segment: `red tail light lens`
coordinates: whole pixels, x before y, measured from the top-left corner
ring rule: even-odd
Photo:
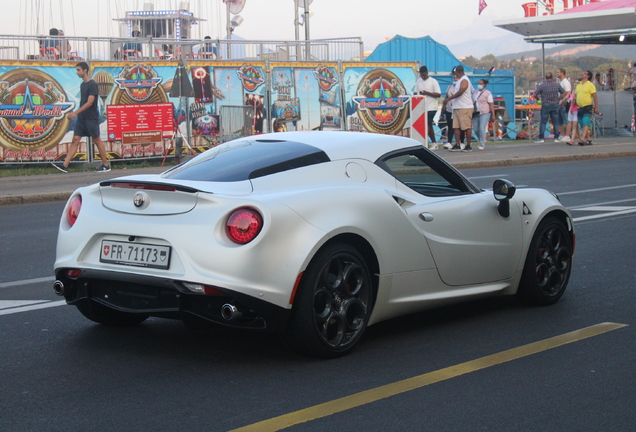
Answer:
[[[263,224],[261,215],[256,210],[248,208],[242,208],[233,212],[229,217],[226,224],[226,231],[230,239],[236,243],[241,244],[246,244],[253,240],[260,233]]]
[[[74,225],[79,215],[82,204],[82,200],[81,195],[75,195],[71,200],[68,207],[67,217],[69,222],[70,226]]]

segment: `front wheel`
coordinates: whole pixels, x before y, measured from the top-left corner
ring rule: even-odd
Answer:
[[[319,251],[307,268],[298,287],[290,321],[285,334],[288,343],[296,350],[304,354],[325,358],[334,358],[348,353],[361,337],[366,327],[372,309],[373,293],[372,280],[367,266],[363,258],[357,250],[346,244],[340,243],[331,245]]]
[[[120,327],[137,325],[146,320],[148,315],[128,313],[115,310],[92,300],[88,300],[84,302],[76,304],[77,309],[88,319],[103,325]]]
[[[540,223],[530,244],[517,294],[517,298],[527,304],[540,305],[548,305],[557,302],[563,294],[569,281],[572,263],[572,241],[565,225],[561,220],[551,217],[544,220]]]

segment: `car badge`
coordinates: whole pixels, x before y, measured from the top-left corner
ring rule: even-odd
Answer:
[[[133,204],[136,206],[134,207],[141,208],[146,202],[146,195],[142,193],[138,193],[134,195],[133,200]]]

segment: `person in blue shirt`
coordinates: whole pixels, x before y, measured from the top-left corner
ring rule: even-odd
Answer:
[[[127,42],[123,45],[122,50],[124,54],[124,59],[139,57],[141,56],[142,48],[142,44],[133,42]],[[136,30],[132,32],[132,37],[136,38],[141,37],[141,32]]]
[[[217,58],[216,53],[216,48],[211,42],[207,42],[200,48],[199,53],[199,57],[202,58],[215,60]],[[212,41],[210,36],[205,36],[204,40],[208,40]]]

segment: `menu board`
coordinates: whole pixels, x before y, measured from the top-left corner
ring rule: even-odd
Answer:
[[[107,105],[108,141],[122,141],[125,137],[127,142],[131,137],[136,137],[138,141],[141,136],[156,137],[158,133],[163,138],[169,138],[173,136],[174,122],[174,108],[172,103],[156,103],[148,104]]]

